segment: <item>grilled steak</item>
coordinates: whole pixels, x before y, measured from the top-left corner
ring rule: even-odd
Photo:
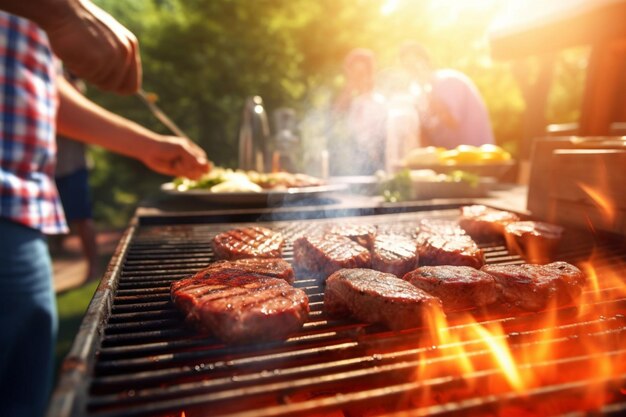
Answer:
[[[342,268],[356,268],[369,267],[371,263],[371,256],[367,249],[346,237],[333,234],[327,234],[325,235],[319,235],[302,237],[295,240],[293,245],[294,257],[294,263],[296,268],[305,270],[316,275],[325,277]]]
[[[274,232],[266,228],[260,227],[246,227],[230,230],[216,235],[213,240],[213,245],[215,254],[218,259],[226,259],[230,260],[248,258],[277,258],[281,256],[284,240],[282,234]]]
[[[291,284],[294,282],[294,271],[290,264],[286,261],[280,258],[248,258],[230,261],[225,260],[212,263],[205,269],[197,273],[194,277],[199,278],[208,273],[223,269],[234,269],[266,276],[282,279]]]
[[[437,219],[422,219],[419,224],[417,231],[420,233],[426,233],[430,234],[450,236],[461,235],[466,235],[466,232],[459,226],[458,222],[449,220]]]
[[[398,278],[393,275],[369,269],[353,269],[342,269],[334,273],[327,279],[324,297],[325,308],[330,316],[341,316],[350,315],[362,321],[369,323],[381,323],[393,330],[397,330],[419,326],[430,309],[440,307],[441,303],[439,299],[428,294],[407,282]]]
[[[460,226],[473,238],[479,241],[487,241],[501,238],[504,234],[504,228],[507,224],[521,220],[516,214],[507,211],[497,210],[481,205],[474,205],[470,206],[465,206],[461,208],[461,217],[459,221]]]
[[[468,309],[485,306],[496,301],[497,297],[497,290],[495,278],[489,274],[467,266],[424,266],[404,275],[403,279],[432,295],[440,298],[443,304],[444,310],[449,311]]]
[[[334,225],[329,230],[329,234],[335,234],[347,237],[364,247],[371,249],[373,246],[377,230],[375,226],[362,224],[344,224],[340,225]]]
[[[186,316],[187,320],[202,329],[208,330],[225,343],[236,343],[253,342],[282,339],[299,330],[307,318],[309,310],[307,295],[301,290],[294,288],[283,280],[233,269],[224,268],[208,271],[200,277],[191,277],[172,283],[170,291],[173,302]]]
[[[527,262],[531,263],[544,264],[550,262],[553,258],[561,238],[563,228],[559,226],[541,222],[528,221],[508,223],[505,227],[505,239],[510,252],[522,256]]]
[[[538,311],[546,308],[552,303],[559,305],[573,302],[581,293],[586,279],[584,274],[576,267],[565,262],[556,262],[545,265],[524,264],[520,265],[486,265],[481,270],[495,277],[502,299],[514,306],[531,311]]]
[[[485,264],[484,254],[474,241],[468,235],[441,235],[426,233],[420,233],[417,239],[419,255],[419,263],[424,266],[435,265],[469,266],[478,269]]]
[[[418,267],[418,254],[416,242],[412,239],[401,235],[390,234],[388,235],[380,235],[376,236],[372,253],[372,269],[393,274],[401,278],[406,273]]]

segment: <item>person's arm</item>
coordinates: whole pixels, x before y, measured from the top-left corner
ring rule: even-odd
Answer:
[[[114,152],[140,160],[151,169],[162,174],[176,176],[184,176],[194,179],[209,171],[211,166],[207,159],[205,152],[190,140],[181,137],[159,135],[129,120],[110,112],[94,103],[76,91],[63,77],[59,77],[58,84],[60,102],[57,118],[57,133],[82,142],[101,146]]]
[[[74,74],[103,89],[125,94],[135,93],[140,88],[142,75],[137,40],[135,36],[108,14],[87,0],[0,0],[0,9],[26,18],[38,24],[47,34],[54,52]]]

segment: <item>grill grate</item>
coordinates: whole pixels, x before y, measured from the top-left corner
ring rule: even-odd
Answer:
[[[214,339],[200,336],[184,327],[181,316],[169,302],[169,284],[193,273],[212,260],[211,237],[233,225],[140,226],[128,236],[128,244],[110,283],[110,309],[98,327],[99,339],[92,341],[96,353],[89,361],[84,385],[68,387],[79,392],[71,405],[73,416],[168,416],[223,415],[250,416],[267,415],[284,416],[328,412],[332,415],[377,415],[411,409],[417,414],[445,415],[450,414],[481,415],[509,409],[532,411],[534,403],[541,402],[543,408],[550,398],[576,397],[592,384],[603,384],[606,400],[599,411],[607,414],[623,412],[626,408],[626,365],[609,381],[591,380],[583,373],[596,360],[584,348],[598,339],[603,343],[601,356],[625,358],[626,318],[621,314],[598,317],[594,310],[626,312],[626,296],[621,288],[603,288],[586,315],[573,307],[563,307],[554,312],[527,313],[514,317],[492,315],[475,317],[480,324],[498,323],[506,332],[500,337],[507,341],[513,353],[534,344],[543,344],[558,352],[549,362],[519,362],[520,370],[550,367],[557,370],[558,379],[546,381],[521,395],[510,388],[502,372],[489,359],[490,353],[480,341],[459,341],[435,345],[424,328],[392,333],[378,326],[327,318],[323,308],[323,285],[305,276],[298,276],[295,284],[309,295],[311,314],[303,329],[286,341],[250,346],[224,346]],[[452,218],[457,210],[442,210],[434,212],[371,216],[352,219],[356,222],[374,222],[381,229],[407,234],[412,232],[422,217]],[[287,243],[283,257],[292,261],[292,240],[333,220],[293,222],[275,222],[267,225],[284,233]],[[589,258],[591,245],[588,239],[569,239],[559,258],[576,264]],[[599,274],[624,260],[623,248],[614,242],[604,241],[595,246],[605,253],[597,270]],[[502,242],[483,245],[488,264],[522,264],[521,258],[508,253]],[[459,373],[458,349],[460,345],[476,367],[469,372]],[[581,409],[581,404],[555,401],[551,414],[563,414]],[[548,314],[556,314],[559,326],[546,338],[544,324]],[[451,316],[449,332],[463,331],[467,324]],[[418,373],[424,366],[437,370],[424,377]],[[475,387],[488,386],[487,392]]]

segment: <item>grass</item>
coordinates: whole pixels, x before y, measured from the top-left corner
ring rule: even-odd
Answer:
[[[58,369],[62,361],[69,351],[83,318],[87,308],[98,285],[99,281],[92,281],[78,288],[62,293],[57,296],[57,303],[59,322],[59,330],[57,343],[55,353],[55,369]]]

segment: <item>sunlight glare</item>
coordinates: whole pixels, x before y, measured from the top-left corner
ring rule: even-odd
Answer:
[[[398,0],[386,0],[384,4],[380,7],[380,12],[383,16],[387,16],[395,12],[398,6]]]

